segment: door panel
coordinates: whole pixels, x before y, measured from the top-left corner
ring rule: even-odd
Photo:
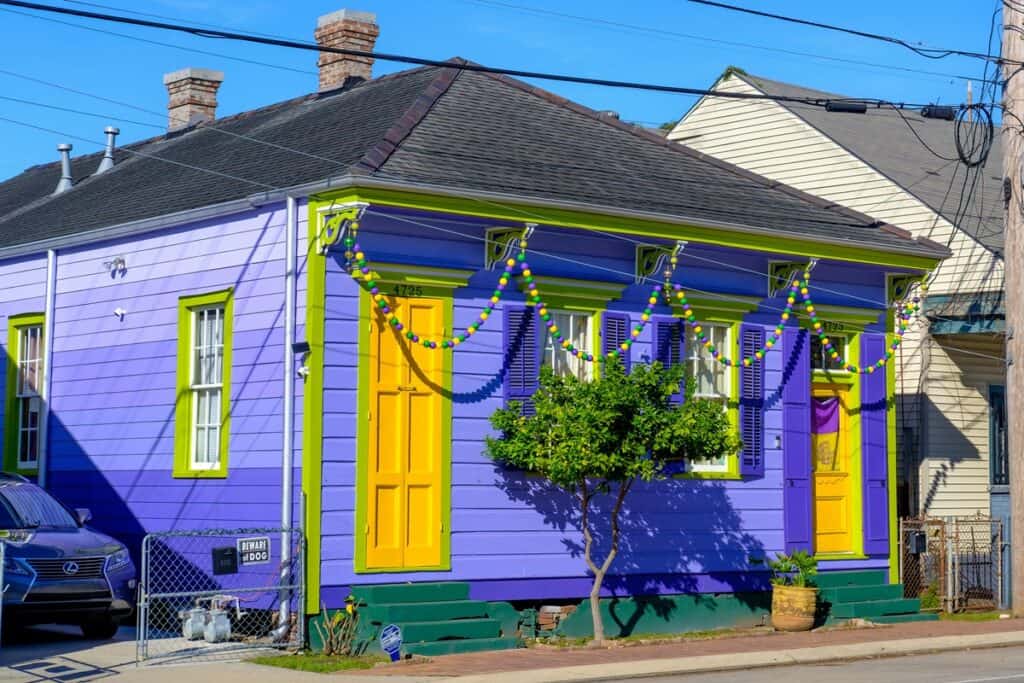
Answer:
[[[368,458],[366,569],[396,569],[440,566],[442,562],[442,443],[443,400],[448,400],[442,395],[444,351],[428,349],[410,342],[388,325],[381,316],[374,314],[370,326],[369,362],[371,370]],[[439,338],[443,336],[444,301],[437,299],[391,297],[389,304],[406,326],[424,337]]]
[[[812,462],[813,480],[815,553],[838,553],[853,552],[852,518],[852,484],[848,422],[848,410],[842,392],[817,390],[812,400]]]

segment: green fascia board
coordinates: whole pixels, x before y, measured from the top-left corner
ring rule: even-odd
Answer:
[[[418,210],[470,216],[515,223],[532,222],[561,227],[611,232],[649,238],[690,241],[713,245],[805,257],[813,257],[922,271],[932,271],[943,258],[881,250],[858,245],[845,245],[790,236],[764,231],[708,227],[673,221],[667,217],[663,220],[572,209],[558,208],[505,200],[506,204],[490,201],[417,191],[355,186],[316,194],[311,199],[311,203],[320,201],[341,203],[358,202]]]
[[[451,290],[467,286],[470,278],[474,275],[476,271],[457,269],[444,269],[402,264],[382,263],[374,263],[372,267],[375,279],[385,283],[416,285],[433,288]]]
[[[18,468],[17,456],[19,432],[18,423],[18,412],[16,408],[16,400],[18,377],[18,360],[20,353],[20,329],[37,325],[43,327],[43,357],[46,357],[45,349],[50,342],[45,336],[45,313],[26,313],[8,316],[7,368],[5,397],[3,470],[29,476],[38,474],[38,468]],[[43,380],[51,369],[43,365]],[[43,406],[42,410],[49,410],[49,406]]]

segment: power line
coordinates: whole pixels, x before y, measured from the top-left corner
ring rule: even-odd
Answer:
[[[846,58],[788,49],[781,47],[714,38],[655,27],[628,23],[596,17],[590,17],[496,0],[461,0],[484,6],[503,8],[544,16],[566,19],[619,30],[623,29],[673,39],[694,40],[734,47],[739,47],[847,64],[899,71],[910,73],[966,80],[977,80],[974,77]]]
[[[508,68],[490,67],[463,61],[439,60],[397,54],[324,46],[304,41],[263,37],[248,33],[203,28],[199,26],[162,22],[74,9],[57,7],[19,0],[0,0],[0,4],[27,9],[171,31],[207,38],[216,38],[317,52],[324,52],[413,65],[451,68],[466,71],[598,86],[699,96],[709,96],[736,99],[752,99],[802,103],[824,107],[831,102],[855,102],[879,107],[890,106],[905,108],[922,108],[924,104],[899,103],[873,98],[826,98],[792,97],[749,93],[713,91],[709,89],[585,77]]]
[[[997,55],[955,49],[920,47],[902,39],[821,22],[783,15],[710,0],[688,0],[689,2],[757,16],[856,36],[901,46],[929,59],[939,59],[951,56],[958,56],[982,59],[990,62],[1007,63]]]

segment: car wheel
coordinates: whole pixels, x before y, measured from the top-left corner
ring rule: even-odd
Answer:
[[[95,640],[107,640],[113,638],[116,634],[120,624],[114,619],[107,617],[102,617],[85,622],[80,627],[85,638]]]

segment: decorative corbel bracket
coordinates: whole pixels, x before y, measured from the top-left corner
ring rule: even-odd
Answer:
[[[926,276],[918,275],[896,274],[889,274],[887,277],[887,302],[890,307],[896,306],[900,302],[906,300],[911,294],[915,288],[919,287],[924,283]]]
[[[320,215],[320,226],[317,239],[317,252],[325,255],[331,246],[341,241],[346,233],[358,227],[358,222],[362,217],[369,204],[365,202],[353,202],[345,204],[336,205],[323,209]]]
[[[688,243],[681,240],[672,246],[662,245],[636,245],[634,283],[640,284],[649,279],[658,277],[669,259],[674,256],[678,256]]]
[[[526,223],[523,228],[507,227],[499,227],[487,229],[485,243],[485,266],[487,270],[492,270],[512,256],[521,240],[529,240],[537,227],[536,223]]]
[[[788,290],[793,280],[801,276],[804,271],[810,271],[817,264],[817,259],[812,259],[806,263],[785,261],[787,262],[775,261],[769,262],[768,280],[769,298],[777,297]]]

